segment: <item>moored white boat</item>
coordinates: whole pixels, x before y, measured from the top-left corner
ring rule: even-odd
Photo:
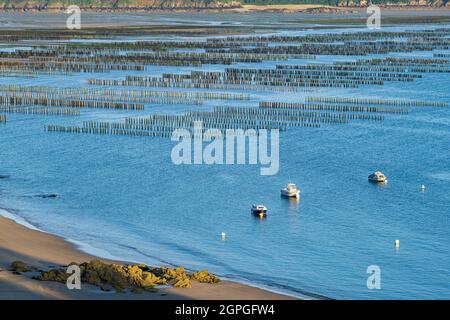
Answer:
[[[382,172],[378,171],[375,172],[368,176],[369,181],[376,182],[387,182],[387,178]]]
[[[281,189],[281,195],[285,197],[295,198],[299,198],[300,196],[300,191],[296,186],[294,183],[288,183],[285,187]]]

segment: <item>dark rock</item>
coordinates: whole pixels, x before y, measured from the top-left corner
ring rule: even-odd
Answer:
[[[11,263],[11,268],[13,271],[20,272],[27,272],[31,271],[31,268],[28,267],[27,264],[22,261],[15,261]]]
[[[53,269],[46,272],[44,272],[33,278],[42,281],[55,281],[57,282],[66,283],[69,276],[70,276],[66,271],[65,269]]]
[[[56,198],[59,196],[56,194],[44,194],[42,195],[37,195],[34,197],[39,197],[44,199],[51,198]]]

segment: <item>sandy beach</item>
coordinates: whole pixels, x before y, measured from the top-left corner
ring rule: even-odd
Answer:
[[[291,297],[274,293],[238,283],[223,280],[220,284],[206,284],[193,282],[193,287],[189,289],[181,288],[162,288],[154,292],[146,292],[141,294],[129,293],[103,292],[99,288],[89,285],[83,285],[82,290],[68,290],[64,284],[53,282],[44,282],[32,279],[36,273],[30,272],[19,275],[9,270],[11,263],[17,259],[42,270],[46,270],[57,266],[66,265],[72,262],[80,263],[98,258],[82,252],[60,237],[28,228],[4,217],[0,217],[0,300],[11,299],[99,299],[103,300],[114,299],[146,299],[153,300],[168,299],[172,300],[199,299],[236,299],[240,300],[257,299],[265,300],[282,299],[294,299]],[[112,262],[105,259],[99,259],[106,262]]]

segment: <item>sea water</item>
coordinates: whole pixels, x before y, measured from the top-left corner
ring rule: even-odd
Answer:
[[[79,118],[50,117],[27,115],[8,115],[8,123],[0,125],[0,174],[10,176],[0,180],[0,205],[36,228],[63,236],[102,256],[159,265],[182,265],[190,269],[207,269],[223,277],[295,295],[317,295],[341,299],[450,299],[450,108],[412,108],[407,115],[388,115],[382,122],[354,121],[346,125],[324,125],[320,128],[291,128],[280,135],[280,169],[277,175],[261,177],[258,165],[174,165],[170,157],[174,142],[164,138],[64,134],[44,132],[47,124],[79,125],[85,120],[122,120],[128,116],[163,113],[180,114],[187,110],[211,110],[214,105],[257,106],[259,101],[302,101],[305,96],[329,96],[413,99],[449,102],[448,74],[430,73],[413,82],[389,82],[382,86],[364,86],[357,89],[315,89],[293,93],[252,92],[250,101],[207,101],[203,106],[146,104],[146,111],[119,111],[83,109]],[[112,72],[108,74],[41,75],[37,78],[0,78],[0,84],[44,85],[68,87],[86,86],[85,79],[97,76],[116,79],[133,72]],[[297,202],[280,197],[280,189],[288,182],[295,182],[301,190],[301,200]],[[373,290],[367,288],[367,267],[377,265],[381,271],[381,289]],[[250,215],[250,205],[263,202],[269,209],[268,218],[260,221]],[[376,170],[382,170],[390,180],[385,186],[367,182],[367,175]],[[195,68],[155,67],[139,74],[159,74],[163,72],[187,72]],[[319,56],[314,62],[357,59],[361,57]],[[432,57],[432,52],[414,52],[389,56],[415,56]],[[274,66],[278,61],[259,64],[240,64],[236,66]],[[223,70],[224,65],[204,66],[203,70]],[[42,198],[38,196],[55,193],[58,198]],[[395,248],[397,238],[401,245]]]

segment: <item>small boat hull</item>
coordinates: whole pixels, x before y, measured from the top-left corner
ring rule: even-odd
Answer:
[[[281,190],[281,196],[291,198],[299,198],[300,196],[300,191],[290,192],[285,190]]]
[[[254,215],[260,218],[266,218],[267,216],[267,210],[254,210],[252,209],[251,211],[253,215]]]
[[[374,176],[373,177],[372,175],[368,177],[368,180],[372,182],[381,183],[387,182],[387,178],[386,177]]]
[[[281,195],[282,197],[293,198],[299,198],[300,196],[300,191],[296,186],[294,183],[288,183],[285,187],[281,189]]]

